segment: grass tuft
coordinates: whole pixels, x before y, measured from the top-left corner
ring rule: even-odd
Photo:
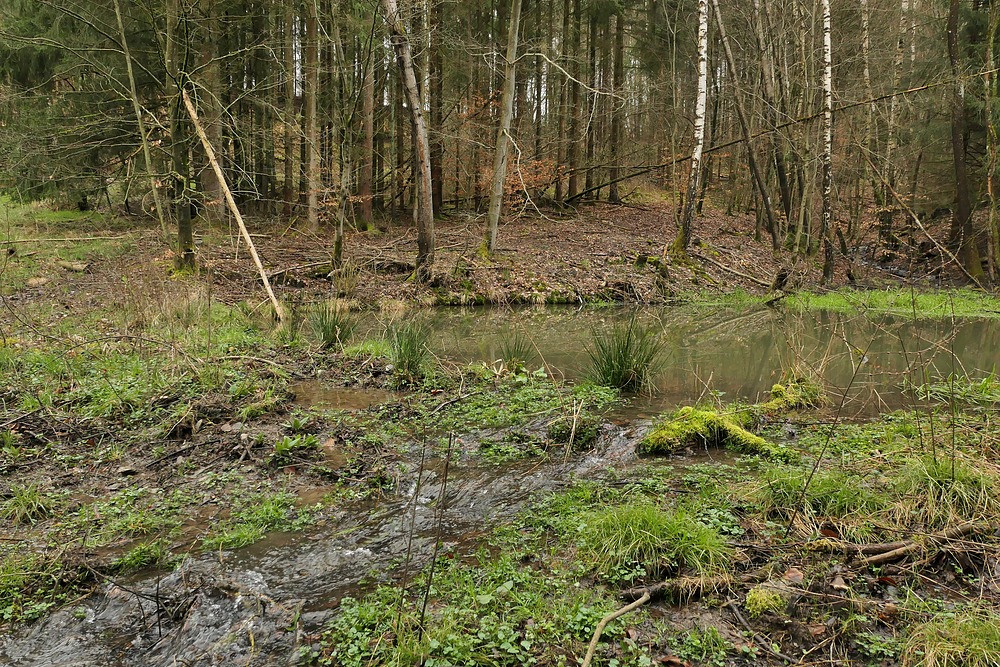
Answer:
[[[532,340],[519,331],[506,331],[501,333],[498,345],[500,357],[507,368],[514,370],[526,367],[536,359],[536,350]]]
[[[662,343],[653,329],[641,326],[634,317],[627,322],[603,333],[594,331],[592,344],[586,349],[591,361],[590,377],[593,381],[601,385],[627,391],[653,390],[654,386],[654,378],[662,359]]]
[[[32,524],[51,515],[55,510],[57,503],[56,499],[44,493],[36,483],[30,483],[23,485],[14,485],[11,489],[11,495],[3,504],[0,513],[4,518],[19,524]]]
[[[395,368],[395,373],[400,380],[405,383],[410,383],[423,378],[426,372],[430,354],[427,344],[431,331],[424,325],[412,322],[408,323],[395,327],[390,332],[390,360]]]
[[[640,502],[599,510],[584,516],[584,524],[581,529],[581,554],[606,579],[614,581],[630,580],[638,576],[662,576],[666,571],[682,568],[693,570],[702,575],[721,569],[730,552],[723,537],[717,531],[698,522],[693,516],[682,510],[665,511],[654,505]]]
[[[917,513],[932,527],[951,525],[954,521],[994,515],[998,509],[998,502],[996,498],[996,483],[989,475],[960,458],[932,457],[928,455],[908,462],[899,473],[897,480],[897,492],[906,497],[914,507],[907,510],[910,514]]]
[[[336,303],[328,302],[316,308],[310,315],[310,323],[323,349],[343,349],[352,337],[357,327],[357,321],[350,313]]]
[[[1000,664],[1000,619],[993,613],[975,609],[943,614],[912,628],[903,646],[900,663],[904,667],[995,667]]]

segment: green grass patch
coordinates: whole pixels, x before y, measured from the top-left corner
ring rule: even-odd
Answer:
[[[730,552],[721,534],[696,520],[692,515],[683,510],[665,510],[653,504],[639,502],[595,511],[583,516],[580,531],[581,553],[584,561],[588,563],[604,578],[610,581],[630,581],[638,577],[662,577],[668,572],[681,569],[692,570],[700,575],[720,571]]]
[[[249,545],[262,539],[268,532],[300,530],[312,524],[314,517],[312,512],[297,507],[297,496],[287,492],[276,492],[249,495],[236,501],[229,519],[221,522],[213,528],[214,533],[203,540],[202,544],[205,549],[233,549]]]
[[[909,630],[901,651],[900,660],[901,667],[997,667],[1000,663],[1000,617],[993,611],[982,609],[964,609],[958,611],[939,614],[927,621],[916,625]]]
[[[968,289],[915,292],[902,288],[886,290],[863,290],[843,289],[820,294],[801,292],[789,296],[785,302],[787,306],[800,310],[824,310],[849,313],[870,311],[921,318],[979,317],[1000,317],[1000,300],[986,292]]]

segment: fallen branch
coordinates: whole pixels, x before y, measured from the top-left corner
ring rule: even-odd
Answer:
[[[739,611],[736,604],[732,601],[728,601],[723,606],[729,608],[740,623],[751,635],[755,640],[759,646],[776,658],[783,660],[789,663],[797,663],[798,661],[782,653],[771,648],[771,643],[765,638],[758,634],[749,624]]]
[[[856,564],[861,567],[868,567],[878,565],[898,559],[929,546],[933,546],[943,542],[970,534],[980,529],[987,528],[988,524],[970,522],[930,535],[923,541],[911,540],[907,541],[900,546],[896,543],[891,543],[883,546],[895,547],[861,560]]]
[[[288,319],[285,310],[274,294],[266,272],[256,250],[251,236],[245,225],[241,214],[236,204],[225,176],[219,164],[212,146],[200,122],[195,108],[185,88],[181,90],[183,101],[211,165],[223,190],[227,204],[232,212],[247,245],[253,260],[257,268],[266,291],[273,305],[278,321],[283,323]]]
[[[771,283],[760,279],[732,268],[724,265],[706,256],[691,252],[691,256],[711,264],[720,269],[751,281],[760,286],[766,287],[770,287]]]
[[[273,280],[294,271],[304,270],[328,266],[332,267],[332,261],[329,259],[326,260],[311,262],[285,268],[268,273],[268,277]]]
[[[7,239],[0,242],[5,245],[9,245],[29,243],[69,242],[95,241],[104,240],[117,240],[127,238],[128,234],[113,236],[89,237],[61,238],[40,238],[18,239]]]
[[[650,600],[650,594],[648,590],[639,599],[605,616],[596,627],[586,655],[581,667],[589,667],[593,659],[596,648],[607,624],[616,619],[638,608]]]
[[[738,579],[728,575],[720,575],[712,577],[681,577],[668,580],[647,586],[627,589],[619,594],[623,600],[635,600],[648,592],[654,600],[662,598],[691,598],[699,596],[708,590],[717,593],[727,591],[735,584],[740,583],[744,584],[758,583],[767,579],[771,573],[767,567],[742,574]]]

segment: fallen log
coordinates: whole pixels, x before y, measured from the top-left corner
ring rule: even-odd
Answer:
[[[869,567],[893,561],[929,546],[934,546],[940,543],[968,535],[979,530],[987,529],[989,524],[970,522],[927,536],[927,540],[909,540],[900,546],[895,546],[899,543],[891,543],[882,546],[894,547],[861,560],[856,564],[862,567]]]

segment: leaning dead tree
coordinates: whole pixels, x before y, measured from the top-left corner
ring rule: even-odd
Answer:
[[[506,57],[505,78],[502,100],[501,122],[498,130],[494,158],[492,182],[485,243],[487,252],[492,253],[496,245],[499,219],[502,207],[507,168],[509,136],[513,113],[515,90],[516,62],[521,4],[521,0],[512,0],[511,13]]]
[[[215,152],[199,120],[197,112],[186,89],[182,88],[181,92],[184,105],[206,153],[208,159],[217,177],[227,204],[234,216],[244,240],[247,244],[249,251],[258,271],[266,292],[274,308],[276,316],[280,322],[285,322],[287,318],[283,307],[276,297],[252,239],[235,201],[222,169],[216,157]]]

